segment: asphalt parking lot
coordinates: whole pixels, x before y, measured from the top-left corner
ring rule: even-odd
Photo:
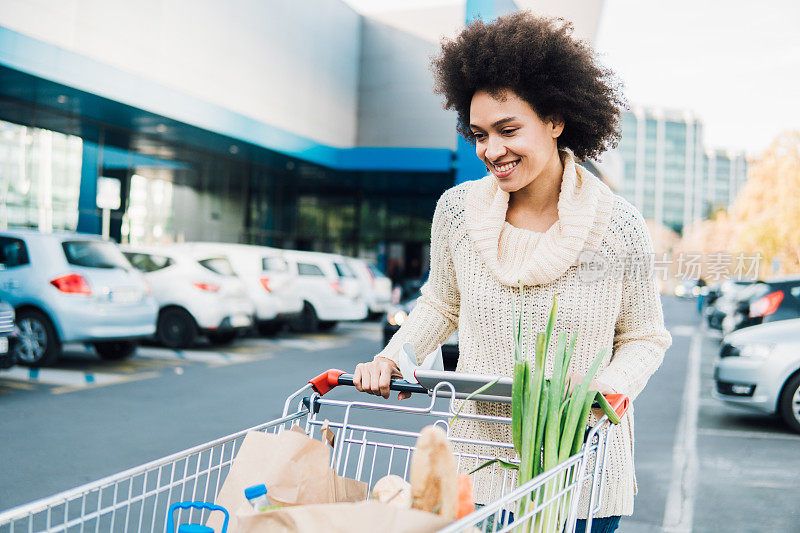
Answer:
[[[70,346],[65,359],[56,368],[33,370],[22,367],[0,372],[0,455],[14,467],[0,470],[0,510],[31,501],[277,417],[287,395],[300,387],[310,377],[329,368],[352,369],[356,363],[370,358],[382,346],[379,323],[340,325],[334,332],[244,339],[224,349],[201,346],[191,350],[175,351],[152,346],[143,347],[132,360],[105,363],[81,346]],[[711,396],[713,364],[718,350],[718,336],[700,327],[694,301],[663,297],[665,320],[674,340],[663,364],[636,402],[636,463],[639,488],[634,515],[622,521],[620,532],[683,531],[800,531],[800,475],[800,435],[790,433],[781,420],[725,406]],[[361,399],[351,390],[335,390],[333,398]]]

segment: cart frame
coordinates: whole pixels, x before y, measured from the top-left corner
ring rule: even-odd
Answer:
[[[281,417],[51,496],[0,513],[0,533],[52,531],[57,532],[143,532],[167,531],[170,506],[185,501],[213,502],[245,436],[250,431],[278,433],[299,424],[311,438],[326,425],[335,435],[331,466],[338,474],[367,482],[370,487],[383,475],[395,473],[407,479],[418,430],[386,427],[382,424],[359,422],[358,415],[371,412],[390,414],[386,420],[407,416],[442,426],[452,443],[485,445],[508,450],[506,461],[515,462],[513,447],[510,443],[460,439],[450,436],[448,421],[454,417],[510,425],[510,418],[471,414],[458,414],[456,390],[451,383],[441,382],[430,391],[419,385],[397,380],[391,383],[391,390],[429,394],[431,402],[421,407],[322,398],[336,385],[352,385],[352,376],[331,369],[321,374],[286,399]],[[516,489],[508,470],[492,465],[492,481],[500,481],[501,493],[491,497],[489,503],[440,531],[447,533],[477,528],[483,531],[505,532],[527,523],[535,523],[543,532],[544,522],[536,518],[556,508],[566,515],[564,532],[573,531],[576,523],[579,497],[589,483],[588,532],[593,515],[599,510],[603,495],[609,421],[606,415],[589,431],[583,450]],[[189,505],[176,510],[178,521],[206,522],[210,510]],[[455,452],[460,470],[496,458]],[[567,481],[558,492],[542,497],[542,491],[556,478]],[[447,410],[437,407],[437,398],[449,398]],[[339,411],[340,418],[326,418]],[[516,513],[512,526],[509,513]]]

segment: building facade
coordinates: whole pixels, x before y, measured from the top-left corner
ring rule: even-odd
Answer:
[[[6,0],[0,8],[0,225],[101,233],[98,180],[108,178],[119,181],[120,207],[111,211],[110,235],[117,240],[143,244],[195,240],[254,243],[291,248],[339,252],[376,260],[380,266],[399,265],[412,277],[427,267],[431,217],[439,195],[458,180],[480,178],[485,170],[469,144],[457,142],[454,113],[442,110],[440,97],[433,94],[429,62],[443,34],[452,35],[473,18],[490,19],[521,7],[565,14],[580,13],[579,33],[593,38],[603,0],[593,0],[591,10],[578,0],[469,0],[446,7],[409,11],[384,19],[362,16],[341,0],[234,2],[222,4],[212,0],[151,0],[144,3],[71,0]],[[120,31],[120,21],[136,31]]]
[[[619,192],[642,212],[643,216],[680,233],[693,222],[707,218],[713,210],[730,206],[746,178],[747,166],[744,154],[721,150],[709,151],[703,143],[703,123],[691,113],[654,109],[635,108],[632,112],[624,113],[622,123],[622,138],[616,152],[623,161],[623,176]]]

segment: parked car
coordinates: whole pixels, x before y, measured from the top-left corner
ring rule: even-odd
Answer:
[[[755,283],[739,292],[737,302],[730,313],[725,316],[722,322],[722,330],[724,334],[743,328],[763,323],[796,318],[800,318],[800,276],[790,276],[774,277],[762,282]]]
[[[236,276],[227,258],[218,254],[205,253],[183,244],[153,247],[123,247],[123,252],[132,265],[143,273],[158,304],[158,320],[155,334],[158,342],[172,349],[188,348],[193,345],[199,335],[204,335],[214,344],[224,344],[233,341],[239,334],[252,326],[252,318],[255,311],[253,304],[246,294],[244,283]]]
[[[391,306],[385,317],[383,328],[383,338],[384,346],[387,345],[393,336],[403,324],[415,306],[420,295],[419,290],[417,292],[401,302],[397,305]],[[442,352],[445,368],[447,370],[455,370],[459,355],[458,340],[458,332],[456,331],[446,340],[442,346]]]
[[[704,311],[709,327],[713,329],[723,330],[722,322],[728,314],[734,313],[739,304],[739,300],[741,293],[762,280],[742,280],[726,279],[715,289],[710,292],[714,295],[713,301],[708,303]]]
[[[286,250],[283,257],[292,265],[298,276],[297,286],[303,301],[303,308],[300,318],[291,325],[293,330],[304,331],[330,330],[340,321],[354,321],[363,320],[367,315],[367,307],[360,293],[360,287],[355,274],[347,263],[346,258],[340,255],[315,252],[293,251]]]
[[[791,319],[743,328],[724,337],[714,371],[716,387],[715,396],[729,404],[753,409],[770,414],[779,414],[792,430],[800,433],[800,319]]]
[[[392,303],[392,284],[390,279],[375,266],[362,259],[348,258],[348,263],[355,274],[361,288],[361,294],[367,305],[369,313],[373,315],[382,315],[387,312]]]
[[[704,295],[708,294],[709,290],[705,285],[700,284],[697,279],[683,279],[675,286],[674,293],[679,298],[691,299],[696,298],[702,294]]]
[[[155,333],[157,306],[142,275],[131,266],[115,244],[96,235],[69,233],[43,233],[33,230],[6,230],[0,232],[0,297],[14,307],[18,336],[14,352],[19,363],[35,366],[49,365],[59,360],[64,342],[79,342],[92,343],[100,358],[112,360],[125,358],[134,354],[139,340]]]
[[[16,338],[15,313],[13,307],[6,302],[0,300],[0,369],[6,369],[12,367],[16,362],[16,356],[14,352],[14,345]]]
[[[285,325],[297,320],[303,309],[303,301],[297,287],[297,272],[294,264],[290,265],[283,255],[283,250],[262,246],[222,243],[191,243],[193,249],[222,253],[227,257],[236,273],[245,284],[248,295],[255,305],[256,323],[261,334],[273,334]]]

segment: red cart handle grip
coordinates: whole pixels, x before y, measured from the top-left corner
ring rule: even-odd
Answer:
[[[308,383],[311,384],[314,391],[322,396],[338,385],[339,385],[339,377],[345,373],[344,371],[336,369],[330,369],[309,380]]]
[[[627,411],[629,407],[630,403],[628,396],[621,394],[606,394],[604,396],[606,400],[614,411],[616,412],[620,419],[624,416]]]

